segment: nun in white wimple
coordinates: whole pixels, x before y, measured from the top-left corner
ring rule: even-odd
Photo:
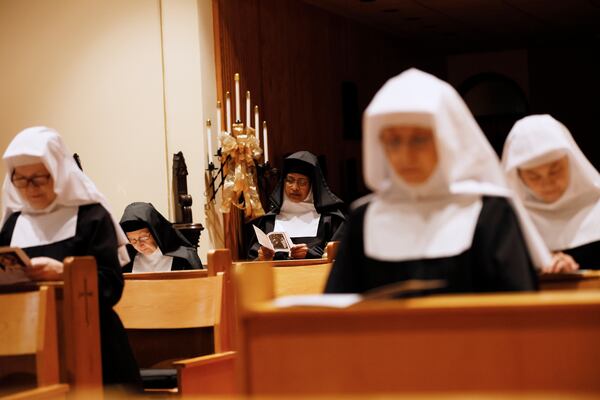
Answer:
[[[451,86],[429,74],[411,69],[388,81],[377,93],[365,112],[363,120],[363,169],[366,183],[375,192],[353,211],[336,259],[326,286],[326,292],[363,292],[392,283],[413,279],[445,281],[444,292],[466,292],[532,290],[538,286],[533,264],[541,267],[550,264],[550,254],[526,217],[522,221],[514,207],[519,206],[511,197],[511,191],[507,188],[498,159],[461,98]]]
[[[502,162],[510,185],[521,198],[531,218],[550,250],[554,252],[553,271],[574,270],[579,267],[589,269],[600,269],[600,175],[583,154],[564,125],[549,115],[532,115],[517,121],[507,138],[504,148]]]
[[[64,258],[70,256],[94,256],[97,262],[99,294],[103,376],[104,383],[138,383],[139,373],[120,320],[112,308],[120,299],[124,284],[119,257],[119,247],[124,251],[123,261],[128,261],[125,245],[127,240],[120,226],[107,209],[106,200],[93,183],[79,168],[57,132],[45,127],[33,127],[20,132],[10,143],[3,156],[7,174],[3,185],[2,202],[2,228],[0,232],[0,245],[19,247],[32,259],[32,265],[27,274],[33,280],[54,280],[62,278]]]

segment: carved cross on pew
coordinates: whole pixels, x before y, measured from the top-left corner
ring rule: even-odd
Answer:
[[[84,278],[84,291],[78,293],[78,297],[84,297],[85,303],[85,311],[86,325],[90,325],[89,319],[88,298],[89,297],[93,297],[93,292],[89,290],[87,286],[88,280]]]

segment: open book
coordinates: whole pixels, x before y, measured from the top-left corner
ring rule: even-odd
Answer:
[[[12,247],[0,247],[0,285],[4,285],[22,282],[26,282],[30,280],[25,273],[25,269],[31,265],[30,259],[28,257],[20,248]]]
[[[277,298],[274,302],[276,307],[281,308],[299,306],[310,306],[340,308],[345,308],[364,301],[416,297],[423,296],[434,293],[438,290],[446,287],[448,283],[444,280],[428,280],[413,279],[394,283],[373,289],[362,294],[345,293],[339,294],[291,295]]]
[[[255,225],[253,225],[258,241],[260,245],[269,249],[275,252],[285,252],[289,253],[291,248],[294,244],[289,236],[286,232],[270,232],[269,234],[265,234],[262,230]]]

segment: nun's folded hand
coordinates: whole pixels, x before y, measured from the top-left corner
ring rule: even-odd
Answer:
[[[550,272],[554,273],[563,272],[571,272],[575,271],[579,269],[579,264],[569,255],[561,252],[553,253],[552,262],[552,266]]]
[[[271,250],[261,245],[258,251],[258,260],[261,261],[269,261],[273,259],[274,255],[274,251]]]
[[[301,259],[306,258],[307,252],[308,252],[308,248],[306,244],[297,244],[292,247],[290,257],[296,259]]]
[[[31,279],[35,281],[42,280],[58,280],[62,279],[64,266],[62,262],[56,260],[48,257],[36,257],[31,259],[31,266],[25,269],[27,276]]]

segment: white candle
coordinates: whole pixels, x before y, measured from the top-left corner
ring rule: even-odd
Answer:
[[[212,145],[211,124],[211,120],[207,119],[206,123],[207,131],[207,139],[208,157],[208,161],[209,167],[212,160],[213,154]]]
[[[239,73],[234,74],[235,86],[235,101],[236,105],[235,116],[236,116],[235,121],[236,123],[241,122],[240,111],[241,113],[240,106],[240,86],[239,82],[240,78]]]
[[[260,138],[259,133],[260,126],[259,119],[259,109],[258,105],[255,105],[254,110],[254,120],[255,118],[254,124],[256,136],[258,138]]]
[[[230,97],[231,97],[229,90],[226,93],[226,126],[227,132],[231,134],[231,101]]]
[[[221,102],[219,101],[217,101],[217,137],[221,134],[222,130],[221,128],[222,124],[222,117]]]
[[[246,126],[249,127],[251,126],[251,102],[250,91],[247,91],[246,94]]]
[[[263,121],[263,141],[264,161],[265,165],[268,161],[268,149],[267,130],[267,125],[266,121]]]

